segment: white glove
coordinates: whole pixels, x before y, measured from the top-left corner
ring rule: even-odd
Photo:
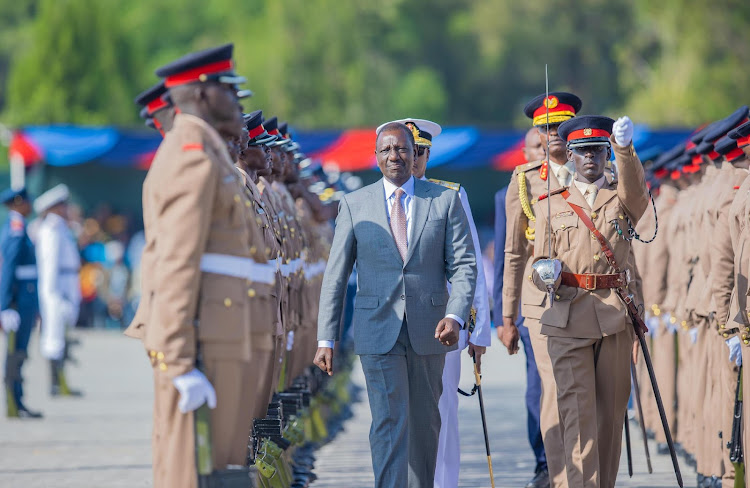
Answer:
[[[12,309],[8,309],[0,311],[0,324],[6,332],[17,331],[20,325],[20,316],[16,310]]]
[[[653,316],[646,319],[646,324],[649,330],[648,334],[652,337],[655,337],[658,330],[661,324],[661,319],[657,316]]]
[[[695,344],[697,341],[698,333],[698,329],[699,328],[695,327],[689,330],[689,331],[691,342],[691,344]]]
[[[730,362],[734,361],[737,366],[741,366],[742,364],[741,345],[739,337],[735,336],[725,341],[729,349],[729,360]]]
[[[216,408],[217,400],[215,390],[203,373],[196,369],[194,369],[187,373],[173,378],[173,383],[180,394],[180,399],[178,403],[178,407],[182,413],[187,413],[195,410],[206,402],[211,409]]]
[[[294,341],[294,331],[290,331],[287,338],[287,342],[286,349],[287,351],[291,351],[293,349]]]
[[[632,121],[626,115],[616,120],[613,126],[613,134],[615,138],[615,142],[621,147],[625,147],[629,146],[633,138],[634,128]]]

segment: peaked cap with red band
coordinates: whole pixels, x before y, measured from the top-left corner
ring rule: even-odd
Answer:
[[[248,114],[244,114],[243,117],[247,131],[248,129],[249,145],[256,146],[262,145],[277,140],[277,137],[268,133],[263,123],[263,119],[262,110],[258,110]]]
[[[729,137],[736,140],[739,148],[742,148],[746,146],[750,145],[750,122],[747,122],[737,127],[728,133]]]
[[[171,100],[167,95],[167,89],[163,80],[139,94],[135,99],[135,103],[144,107],[140,114],[142,118],[146,118],[163,109],[171,106]]]
[[[524,107],[524,114],[532,120],[532,126],[540,126],[547,124],[547,109],[549,109],[549,124],[559,124],[576,116],[582,106],[582,102],[580,98],[573,94],[565,92],[550,92],[548,99],[545,94],[539,95],[533,99]]]
[[[704,134],[702,142],[715,142],[724,136],[730,131],[747,122],[748,122],[748,114],[750,110],[747,106],[743,106],[724,119],[718,121],[710,126],[710,129]]]
[[[573,118],[562,123],[558,129],[558,134],[562,139],[567,141],[567,148],[594,145],[609,145],[613,126],[615,121],[609,117],[588,115]]]
[[[278,118],[275,116],[267,119],[262,123],[270,135],[277,136],[277,140],[269,143],[269,145],[274,147],[283,145],[291,143],[291,139],[285,139],[281,133],[279,127]]]
[[[744,157],[744,151],[738,147],[736,140],[726,136],[716,142],[714,147],[715,151],[726,158],[727,161],[732,162]]]
[[[212,81],[234,85],[247,82],[245,78],[237,75],[234,71],[234,64],[232,59],[233,49],[233,43],[189,54],[156,70],[156,76],[163,77],[166,88],[192,83],[196,83]]]

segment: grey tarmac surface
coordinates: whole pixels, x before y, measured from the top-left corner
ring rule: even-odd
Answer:
[[[73,352],[79,363],[68,367],[71,386],[85,390],[85,397],[78,399],[51,399],[48,394],[48,370],[41,358],[35,340],[30,347],[31,357],[27,366],[26,403],[32,408],[42,410],[46,417],[39,421],[10,420],[0,417],[0,488],[101,487],[151,487],[150,445],[152,386],[151,369],[141,344],[114,331],[76,332],[82,344]],[[496,341],[485,359],[483,383],[496,487],[523,487],[533,473],[535,463],[527,441],[524,399],[525,377],[523,352],[511,358]],[[352,488],[372,486],[373,480],[368,440],[370,417],[361,369],[356,365],[352,379],[360,388],[359,401],[352,406],[353,416],[336,438],[317,453],[316,472],[320,479],[312,486]],[[477,398],[461,398],[459,410],[462,458],[460,487],[490,487]],[[676,487],[668,456],[655,456],[656,446],[650,443],[655,474],[648,476],[638,429],[632,428],[635,477],[628,479],[624,451],[617,487]],[[461,386],[466,390],[474,383],[467,355],[463,365]],[[682,468],[686,486],[694,486],[695,473],[683,463]],[[0,347],[4,347],[4,336],[0,335]]]

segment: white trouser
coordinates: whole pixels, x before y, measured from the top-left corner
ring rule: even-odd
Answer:
[[[439,401],[439,408],[441,419],[441,426],[439,438],[436,468],[434,483],[434,488],[456,488],[458,484],[460,461],[460,444],[458,422],[458,407],[459,395],[457,391],[461,374],[461,357],[468,342],[468,334],[467,330],[460,330],[459,348],[446,354],[445,363],[442,380],[443,384],[443,391]]]
[[[41,309],[41,317],[42,319],[40,337],[40,350],[41,354],[45,359],[52,360],[60,360],[64,358],[65,347],[66,343],[67,316],[67,311],[59,310],[58,307],[52,307],[48,306]]]

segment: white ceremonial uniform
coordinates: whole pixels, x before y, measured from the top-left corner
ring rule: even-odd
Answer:
[[[461,356],[469,342],[477,346],[489,347],[491,343],[491,326],[488,290],[483,267],[477,266],[476,288],[472,307],[476,310],[476,323],[474,331],[470,338],[467,329],[460,330],[459,348],[446,354],[443,376],[443,392],[439,401],[439,407],[441,418],[441,422],[436,469],[434,480],[434,488],[454,488],[458,486],[460,459],[460,444],[458,424],[458,405],[459,395],[457,391],[461,372]],[[481,249],[477,232],[466,192],[463,187],[459,187],[459,196],[469,222],[473,242],[479,260]]]
[[[36,248],[40,313],[42,318],[40,342],[42,356],[49,360],[63,360],[65,348],[65,334],[66,328],[74,326],[77,321],[81,299],[79,272],[81,265],[77,243],[65,219],[54,213],[49,213],[39,225]]]

